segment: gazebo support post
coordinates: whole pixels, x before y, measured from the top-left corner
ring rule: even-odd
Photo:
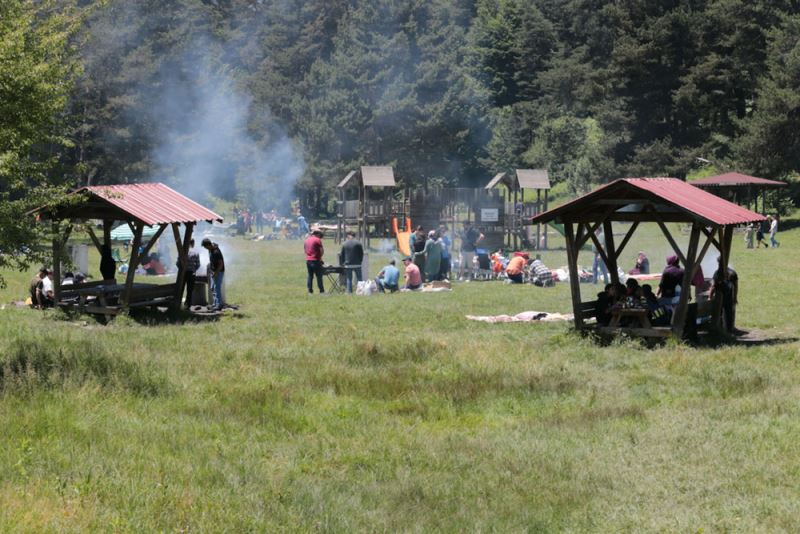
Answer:
[[[130,301],[131,292],[136,270],[140,259],[139,249],[141,245],[144,224],[140,222],[133,223],[134,231],[134,237],[130,255],[124,290],[121,295],[120,303],[123,308],[127,308]]]
[[[574,319],[576,329],[580,330],[583,326],[583,319],[581,315],[581,302],[580,283],[577,266],[578,249],[576,247],[576,242],[572,222],[564,222],[568,261],[569,277]]]
[[[687,264],[686,258],[680,248],[675,241],[664,221],[660,214],[651,208],[651,212],[655,218],[658,225],[662,231],[663,234],[670,244],[673,250],[680,260],[685,267]]]
[[[536,240],[535,249],[538,250],[541,248],[541,223],[537,223],[536,228]],[[537,189],[537,195],[535,215],[541,214],[541,189]]]
[[[606,267],[609,272],[612,283],[616,284],[620,283],[615,250],[612,223],[610,219],[606,218],[603,222],[603,226],[605,241],[607,262]]]
[[[699,237],[701,232],[699,223],[694,222],[691,229],[689,246],[687,252],[684,272],[678,305],[673,316],[672,327],[673,332],[676,338],[682,339],[688,308],[691,291],[691,283],[697,264],[696,260],[699,241]]]
[[[110,249],[111,245],[111,229],[113,222],[112,220],[104,219],[103,222],[103,244],[108,246]]]
[[[548,232],[547,223],[544,223],[543,228],[543,247],[546,251],[548,248]],[[544,212],[548,211],[548,194],[549,190],[547,188],[544,193],[544,206],[542,211]]]
[[[631,238],[640,223],[636,220],[631,226],[619,246],[616,248],[614,256],[616,261],[618,261],[621,254]]]
[[[53,235],[52,248],[53,264],[52,268],[53,272],[53,287],[54,301],[56,304],[60,302],[61,282],[61,261],[64,247],[68,239],[72,229],[72,223],[67,226],[62,237],[60,228],[57,221],[53,221],[52,224]]]
[[[195,223],[185,223],[185,234],[182,242],[179,231],[180,223],[173,223],[172,227],[178,253],[178,273],[176,279],[176,289],[172,307],[173,311],[178,311],[181,304],[185,282],[186,267],[188,263],[188,253],[190,241],[192,236],[193,228]]]
[[[96,248],[98,252],[102,255],[102,245],[91,226],[91,224],[87,224],[86,229],[89,236],[92,242]]]

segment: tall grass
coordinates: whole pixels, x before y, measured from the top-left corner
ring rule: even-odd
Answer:
[[[486,324],[467,321],[464,316],[539,310],[570,312],[569,289],[564,284],[547,289],[478,282],[456,284],[453,293],[376,295],[371,297],[307,295],[300,242],[223,241],[229,270],[228,299],[242,306],[216,322],[162,321],[148,313],[103,326],[94,321],[11,307],[0,310],[0,531],[229,532],[476,531],[793,531],[800,511],[800,407],[800,330],[790,309],[800,296],[791,266],[800,264],[800,230],[784,233],[780,250],[748,251],[736,239],[733,261],[741,278],[740,328],[758,329],[775,343],[692,347],[675,343],[649,348],[631,339],[600,346],[571,332],[568,324]],[[653,229],[637,234],[629,250],[647,249],[657,269],[663,241]],[[9,290],[0,295],[4,303],[22,294],[28,276],[10,272]],[[567,263],[563,250],[543,254],[551,267]],[[387,258],[373,253],[369,259],[373,275]],[[587,298],[598,288],[582,286]]]

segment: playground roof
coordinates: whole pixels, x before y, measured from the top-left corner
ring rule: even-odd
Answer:
[[[518,169],[515,171],[516,177],[515,181],[508,173],[502,172],[495,175],[485,187],[486,190],[491,189],[501,183],[510,189],[550,189],[549,175],[547,170],[535,169]]]
[[[532,218],[532,222],[567,221],[592,221],[608,219],[620,221],[663,222],[690,222],[697,221],[712,225],[736,225],[765,220],[763,216],[714,195],[676,178],[630,178],[620,179],[602,186],[587,194]]]
[[[537,189],[550,189],[549,175],[547,170],[539,169],[517,169],[516,172],[517,178],[520,188]]]
[[[73,192],[73,194],[88,193],[89,197],[86,201],[61,209],[54,210],[60,218],[109,219],[114,220],[137,220],[149,226],[156,224],[187,223],[204,220],[209,222],[216,221],[223,222],[222,217],[161,183],[144,183],[140,184],[110,185],[83,187]],[[42,208],[39,212],[49,212],[49,208]]]
[[[390,166],[362,166],[361,171],[363,184],[366,186],[387,187],[394,187],[396,184],[393,172],[393,168]]]
[[[691,185],[703,188],[718,187],[741,187],[754,186],[762,188],[776,188],[788,185],[784,182],[771,180],[755,177],[734,172],[730,172],[721,175],[704,178],[692,181]]]
[[[338,183],[337,188],[345,188],[350,184],[351,180],[360,178],[362,185],[366,187],[395,187],[396,183],[393,172],[392,166],[363,166],[357,171],[350,171],[343,180]]]

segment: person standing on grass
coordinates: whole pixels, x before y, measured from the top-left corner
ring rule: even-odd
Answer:
[[[410,235],[409,239],[409,243],[412,260],[421,270],[424,270],[425,264],[425,259],[424,250],[426,242],[425,233],[422,226],[418,226],[415,232]]]
[[[770,223],[770,217],[760,223],[757,229],[756,236],[756,248],[760,248],[763,242],[765,248],[770,248],[765,239],[765,233],[769,231],[771,226]]]
[[[442,248],[442,252],[439,279],[444,280],[450,278],[451,260],[451,252],[452,242],[450,238],[447,234],[447,227],[441,224],[438,231],[440,237]]]
[[[196,273],[200,267],[200,251],[195,246],[195,239],[190,239],[190,247],[187,254],[187,263],[185,267],[184,280],[186,294],[185,303],[185,308],[188,309],[192,306],[192,299],[196,278]],[[179,262],[176,262],[177,266],[180,268]]]
[[[442,253],[441,250],[442,249],[441,242],[438,238],[436,231],[432,230],[428,233],[428,238],[425,244],[423,251],[425,258],[425,277],[428,282],[439,280]]]
[[[213,293],[214,301],[212,307],[213,311],[221,311],[224,305],[222,294],[222,287],[225,271],[225,263],[223,255],[218,245],[214,243],[208,238],[204,238],[202,242],[202,247],[208,251],[210,260],[209,271],[209,278]]]
[[[362,265],[364,253],[362,244],[356,239],[355,232],[349,230],[346,234],[346,240],[342,247],[340,255],[341,261],[345,268],[346,284],[346,289],[347,293],[353,293],[353,280],[352,280],[354,273],[358,282],[363,281]]]
[[[776,213],[772,219],[770,225],[770,230],[769,230],[771,246],[774,248],[780,247],[780,243],[776,240],[776,236],[778,229],[779,219],[779,215]]]
[[[307,289],[309,294],[313,294],[313,280],[315,276],[318,288],[320,295],[325,293],[323,281],[323,260],[324,248],[322,242],[323,232],[318,229],[314,229],[304,243],[307,271]]]
[[[593,283],[596,284],[599,282],[600,274],[601,272],[605,284],[609,284],[609,276],[607,267],[596,245],[592,244],[592,249],[594,256],[592,270],[592,275]],[[598,228],[595,234],[599,243],[602,248],[605,248],[605,234]]]
[[[709,295],[709,299],[713,300],[716,293],[719,292],[722,296],[722,317],[725,330],[732,335],[736,332],[735,323],[736,306],[738,305],[738,275],[734,269],[729,267],[724,271],[719,267],[712,277],[712,284]]]
[[[475,253],[477,246],[486,236],[473,227],[470,221],[463,222],[463,230],[461,234],[461,262],[459,270],[459,278],[463,280],[465,268],[467,271],[467,276],[472,279],[474,271],[474,263]]]
[[[751,223],[746,226],[744,237],[746,248],[750,249],[754,249],[754,235],[755,229],[753,223]]]

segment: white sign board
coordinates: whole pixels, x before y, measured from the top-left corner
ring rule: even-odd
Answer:
[[[499,222],[499,209],[496,208],[492,209],[481,208],[481,222]]]

